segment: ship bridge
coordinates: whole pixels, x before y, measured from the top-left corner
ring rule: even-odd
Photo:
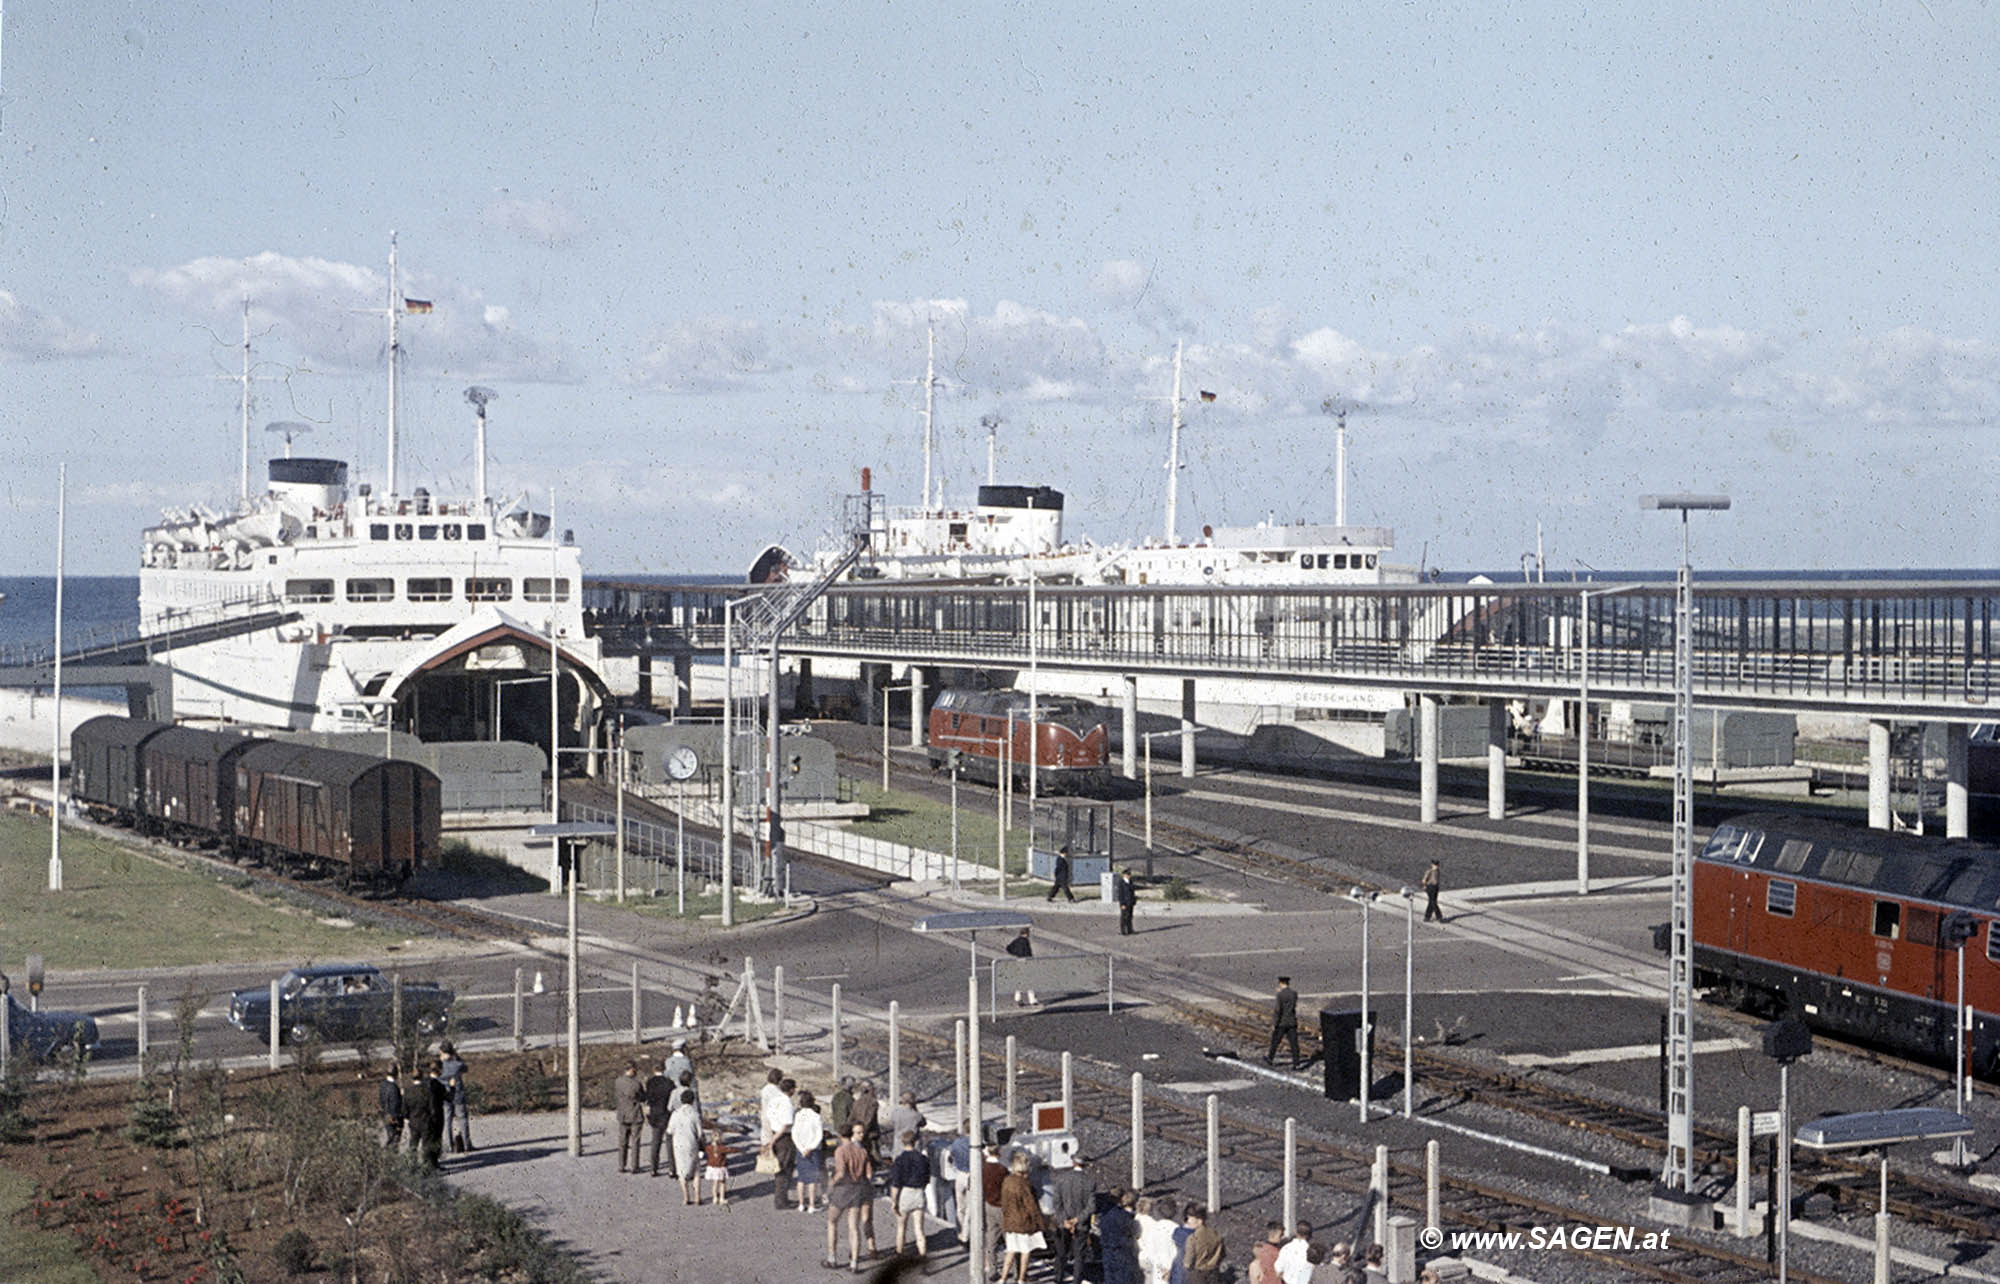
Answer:
[[[886,681],[885,666],[904,666],[920,685],[930,669],[1057,670],[1103,675],[1125,691],[1128,756],[1137,679],[1171,677],[1181,682],[1184,727],[1190,728],[1198,684],[1223,679],[1266,679],[1413,694],[1421,703],[1480,702],[1494,706],[1495,739],[1505,740],[1497,710],[1518,699],[1578,700],[1586,681],[1590,699],[1671,703],[1675,687],[1674,584],[1670,578],[1645,582],[1415,584],[1257,589],[1147,586],[1046,586],[884,583],[836,586],[815,603],[781,641],[787,657],[858,660]],[[1693,590],[1692,682],[1695,703],[1712,708],[1859,715],[1871,723],[1871,775],[1885,775],[1889,722],[1938,721],[1948,732],[1947,800],[1963,790],[1966,733],[1974,723],[1993,721],[2000,694],[2000,577],[1954,580],[1871,581],[1696,579]],[[585,614],[609,650],[640,649],[684,655],[721,649],[724,603],[764,589],[587,583]],[[1192,770],[1192,737],[1184,739],[1183,769]]]

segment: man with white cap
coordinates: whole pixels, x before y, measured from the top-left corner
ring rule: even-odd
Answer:
[[[672,1085],[679,1085],[683,1074],[692,1072],[696,1069],[686,1050],[688,1041],[682,1037],[676,1037],[671,1044],[671,1054],[664,1060],[662,1072]]]

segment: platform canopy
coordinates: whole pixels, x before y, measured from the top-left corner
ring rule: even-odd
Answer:
[[[1828,1116],[1800,1126],[1796,1134],[1797,1144],[1804,1148],[1822,1151],[1881,1147],[1907,1142],[1948,1139],[1970,1135],[1974,1131],[1971,1123],[1963,1114],[1938,1108],[1908,1108]]]

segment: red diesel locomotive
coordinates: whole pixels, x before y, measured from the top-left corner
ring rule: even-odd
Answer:
[[[1984,1078],[2000,1077],[2000,849],[1978,843],[1875,831],[1801,817],[1762,813],[1738,816],[1718,826],[1694,864],[1692,887],[1694,981],[1727,1003],[1772,1013],[1792,1012],[1814,1028],[1950,1065],[1955,1055],[1960,947],[1964,950],[1964,999],[1972,1013],[1967,1042],[1971,1070]]]
[[[1099,708],[1084,701],[1059,697],[1037,697],[1032,721],[1028,694],[1019,691],[952,688],[941,691],[928,716],[928,759],[934,770],[944,767],[949,749],[961,752],[961,771],[971,778],[997,782],[1003,753],[1014,782],[1026,785],[1031,754],[1035,760],[1038,790],[1044,793],[1099,792],[1108,780],[1107,732]]]

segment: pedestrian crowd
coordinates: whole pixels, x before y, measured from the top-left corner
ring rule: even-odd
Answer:
[[[1364,1284],[1382,1279],[1380,1245],[1361,1257],[1347,1242],[1316,1242],[1311,1226],[1270,1222],[1240,1269],[1231,1269],[1228,1246],[1207,1208],[1172,1197],[1096,1185],[1082,1156],[987,1141],[974,1165],[965,1120],[952,1132],[934,1131],[910,1092],[885,1111],[868,1077],[842,1077],[824,1102],[776,1068],[759,1091],[756,1173],[770,1176],[774,1208],[825,1216],[824,1268],[865,1273],[874,1259],[892,1256],[877,1239],[876,1206],[886,1199],[896,1256],[930,1257],[934,1230],[949,1228],[965,1244],[974,1190],[983,1204],[982,1277],[1003,1284],[1025,1284],[1046,1257],[1049,1284],[1217,1284],[1240,1275],[1249,1284]],[[685,1205],[727,1204],[732,1153],[714,1118],[703,1113],[697,1070],[681,1038],[657,1066],[631,1058],[611,1084],[620,1174],[667,1176],[679,1182]],[[446,1041],[406,1087],[392,1066],[380,1084],[378,1098],[385,1147],[407,1146],[426,1165],[437,1168],[447,1142],[453,1153],[471,1153],[466,1064]],[[1438,1276],[1427,1268],[1419,1284],[1434,1284]]]

